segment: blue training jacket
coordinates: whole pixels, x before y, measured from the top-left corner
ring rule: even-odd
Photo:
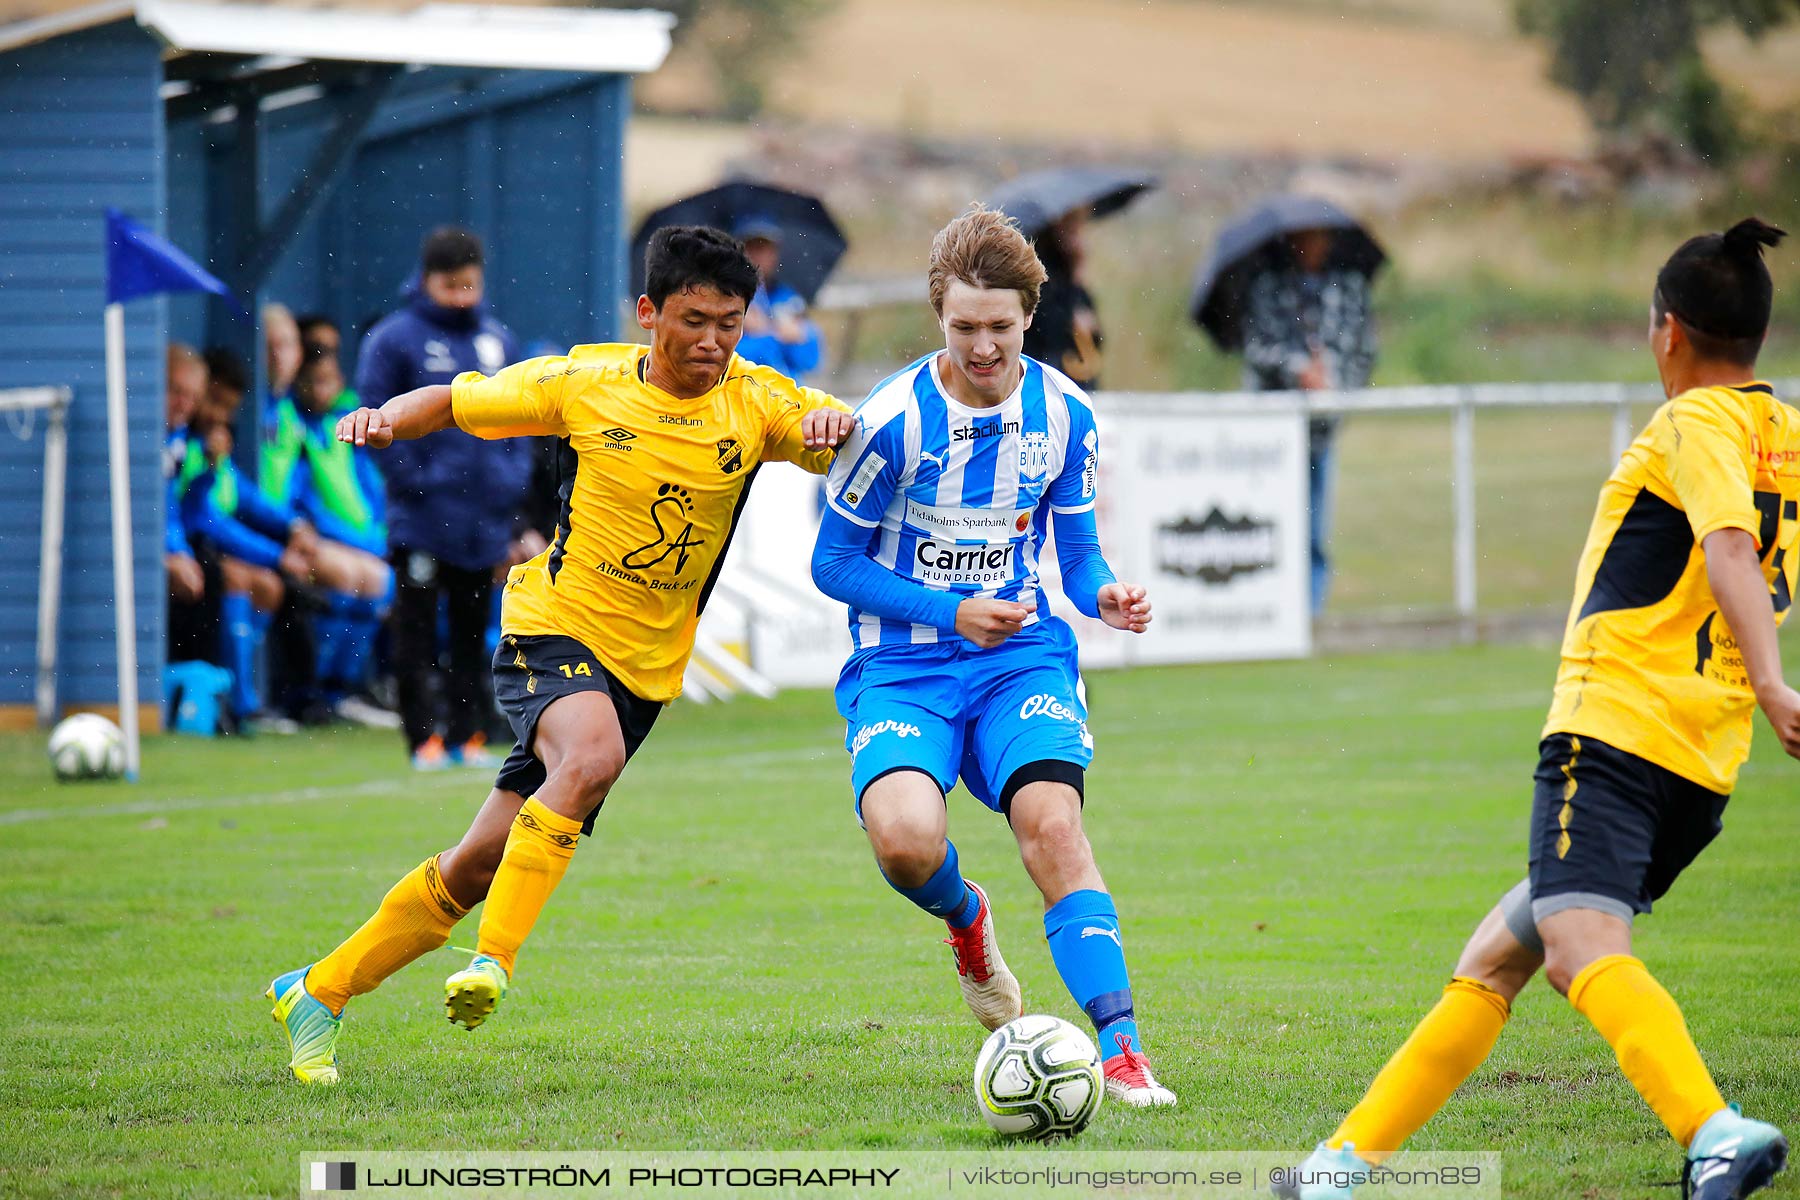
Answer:
[[[415,441],[399,442],[374,456],[386,483],[389,546],[426,552],[455,567],[472,570],[490,568],[504,557],[531,478],[533,446],[516,440],[485,441],[454,428]],[[426,385],[447,384],[458,374],[472,370],[490,375],[518,357],[513,333],[481,307],[470,310],[446,309],[427,300],[416,282],[410,287],[408,307],[381,320],[362,342],[354,385],[364,405],[377,406],[397,395]]]

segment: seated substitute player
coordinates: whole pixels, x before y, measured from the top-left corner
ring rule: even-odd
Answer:
[[[1538,970],[1610,1043],[1626,1076],[1685,1151],[1684,1192],[1702,1200],[1731,1200],[1762,1188],[1783,1165],[1788,1145],[1779,1130],[1727,1106],[1690,1037],[1677,1004],[1631,952],[1633,916],[1647,912],[1721,829],[1721,816],[1751,742],[1753,708],[1760,704],[1787,753],[1800,758],[1800,694],[1783,681],[1777,634],[1800,579],[1800,411],[1781,402],[1753,374],[1770,315],[1772,286],[1761,252],[1783,232],[1751,219],[1684,243],[1660,270],[1653,295],[1649,341],[1669,402],[1660,408],[1605,484],[1580,564],[1554,697],[1541,744],[1529,835],[1529,876],[1505,895],[1473,933],[1442,996],[1338,1129],[1273,1190],[1299,1200],[1338,1200],[1417,1130],[1488,1056],[1509,1015],[1511,1001]]]
[[[1093,756],[1074,634],[1067,622],[1039,610],[1038,562],[1052,512],[1064,590],[1077,609],[1118,629],[1142,633],[1151,619],[1144,588],[1116,581],[1099,550],[1094,513],[1098,439],[1088,398],[1066,375],[1022,355],[1022,342],[1046,274],[1028,242],[1004,215],[977,207],[938,232],[930,256],[929,293],[947,344],[879,385],[857,412],[858,426],[828,477],[828,501],[813,560],[813,579],[824,593],[849,605],[854,651],[840,675],[836,702],[846,720],[856,808],[885,879],[908,900],[947,923],[963,996],[982,1025],[992,1030],[1023,1013],[1020,986],[1000,955],[986,894],[963,877],[947,831],[946,796],[960,776],[978,800],[1009,819],[1027,872],[1044,895],[1046,935],[1058,973],[1097,1029],[1109,1096],[1137,1106],[1174,1104],[1175,1095],[1154,1080],[1140,1046],[1118,919],[1081,824],[1085,769]]]
[[[733,354],[758,277],[739,244],[712,228],[668,227],[654,234],[647,253],[647,293],[637,301],[637,321],[652,334],[651,345],[591,345],[513,365],[488,378],[473,371],[345,415],[338,437],[375,449],[456,425],[483,438],[548,435],[562,439],[559,529],[549,548],[510,571],[504,595],[503,636],[494,660],[495,692],[519,740],[460,843],[426,860],[394,886],[371,919],[326,958],[278,977],[267,991],[291,1041],[291,1068],[303,1083],[336,1083],[335,1046],[345,1003],[445,941],[458,921],[485,897],[476,957],[445,983],[449,1019],[473,1029],[505,995],[519,949],[615,782],[666,703],[678,696],[697,624],[759,462],[779,459],[822,474],[853,423],[844,404]]]

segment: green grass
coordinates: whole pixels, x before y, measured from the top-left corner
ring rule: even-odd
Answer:
[[[357,733],[249,741],[150,740],[141,785],[54,786],[36,737],[0,737],[0,978],[5,981],[0,1195],[287,1195],[306,1149],[978,1149],[993,1146],[969,1103],[966,1074],[982,1035],[961,1006],[940,931],[882,885],[849,810],[840,727],[824,693],[793,692],[774,702],[672,710],[627,776],[522,954],[516,990],[493,1022],[467,1035],[442,1019],[440,980],[464,961],[453,949],[431,954],[352,1006],[341,1048],[346,1082],[330,1093],[295,1087],[260,991],[274,974],[321,954],[364,918],[394,879],[459,834],[486,786],[478,776],[411,776],[391,738]],[[1471,923],[1523,872],[1525,814],[1553,653],[1495,648],[1429,654],[1100,674],[1090,682],[1101,755],[1091,776],[1089,830],[1122,912],[1148,1048],[1183,1102],[1174,1112],[1107,1110],[1076,1145],[1086,1149],[1298,1150],[1327,1133],[1439,990]],[[1800,1117],[1795,1061],[1796,770],[1762,729],[1723,837],[1640,932],[1640,951],[1674,992],[1727,1095],[1778,1121]],[[1541,982],[1528,989],[1497,1052],[1414,1142],[1419,1149],[1504,1151],[1508,1195],[1653,1198],[1675,1171],[1677,1152],[1613,1066],[1607,1046]],[[1050,965],[1030,888],[1002,823],[959,792],[951,827],[969,871],[991,888],[1006,950],[1034,1008],[1080,1019]]]

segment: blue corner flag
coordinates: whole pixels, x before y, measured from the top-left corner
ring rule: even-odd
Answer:
[[[237,303],[225,284],[196,263],[178,248],[113,207],[106,210],[108,241],[107,303],[117,303],[156,293],[180,291],[207,291]]]

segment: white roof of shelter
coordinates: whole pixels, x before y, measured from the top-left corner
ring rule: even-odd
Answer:
[[[669,53],[674,16],[664,12],[435,3],[404,11],[304,8],[191,0],[114,0],[0,27],[0,52],[131,17],[178,55],[186,53],[216,53],[317,60],[641,74],[658,68]]]

